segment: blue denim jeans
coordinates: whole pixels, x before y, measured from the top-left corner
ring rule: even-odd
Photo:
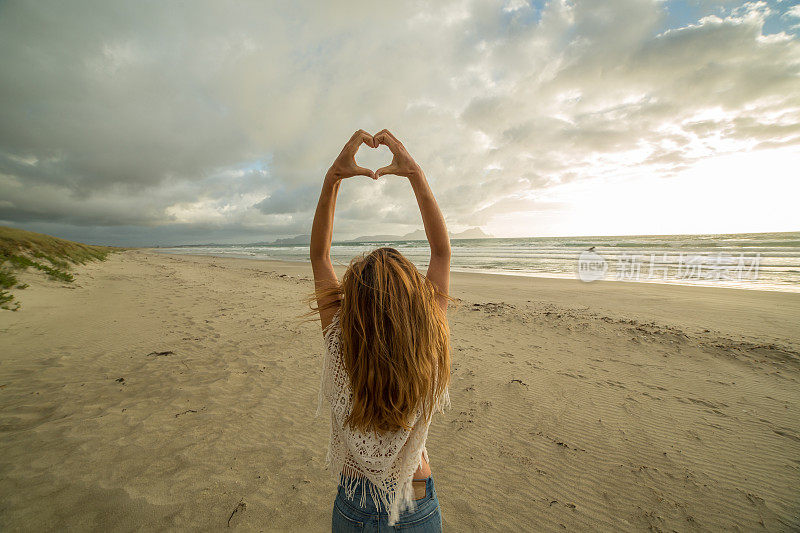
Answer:
[[[359,504],[361,497],[362,487],[360,483],[356,486],[355,494],[352,500],[346,496],[344,488],[340,485],[334,502],[332,514],[332,533],[367,532],[383,532],[402,531],[408,533],[440,533],[442,529],[442,515],[434,484],[432,475],[426,479],[426,493],[424,497],[416,501],[416,510],[401,512],[398,522],[392,528],[388,524],[388,513],[385,509],[377,510],[374,502],[367,491],[365,508],[361,508]]]

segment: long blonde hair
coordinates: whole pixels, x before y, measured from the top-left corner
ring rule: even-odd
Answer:
[[[383,431],[392,431],[402,428],[410,431],[416,409],[421,408],[423,420],[428,420],[449,384],[450,372],[449,328],[445,313],[436,298],[438,294],[450,301],[456,301],[437,289],[411,262],[394,248],[382,247],[356,257],[350,263],[339,285],[320,288],[307,300],[326,301],[322,309],[341,306],[340,313],[342,356],[353,394],[352,411],[345,421],[352,429]]]

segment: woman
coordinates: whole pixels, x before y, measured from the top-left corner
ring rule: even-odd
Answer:
[[[319,400],[326,398],[331,404],[331,433],[326,465],[332,464],[339,483],[332,514],[332,531],[442,531],[442,517],[425,446],[432,414],[449,405],[448,387],[450,376],[449,335],[446,313],[449,298],[450,243],[444,220],[423,173],[401,143],[387,129],[373,136],[360,129],[353,135],[326,174],[313,223],[310,250],[315,282],[315,294],[325,342],[325,358]],[[425,277],[398,250],[382,247],[352,260],[340,283],[334,271],[330,258],[335,201],[342,180],[355,176],[369,176],[376,180],[390,174],[406,177],[414,190],[431,250],[430,262]],[[391,164],[374,172],[356,165],[354,157],[362,142],[373,149],[385,144],[394,155]]]

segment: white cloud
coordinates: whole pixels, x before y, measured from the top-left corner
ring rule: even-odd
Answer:
[[[699,20],[660,33],[668,4],[659,1],[611,0],[604,3],[555,1],[540,6],[518,1],[474,1],[376,5],[372,2],[275,4],[198,2],[190,4],[3,4],[0,8],[0,198],[0,219],[22,224],[57,223],[88,226],[140,225],[144,237],[155,226],[173,224],[192,236],[200,226],[224,227],[225,239],[245,238],[259,227],[266,238],[309,231],[323,173],[354,129],[392,129],[424,167],[452,229],[483,223],[498,234],[510,234],[537,209],[544,209],[550,229],[573,226],[553,216],[568,200],[545,200],[547,193],[567,184],[585,191],[620,176],[639,175],[642,181],[679,176],[705,158],[752,149],[792,150],[800,141],[800,47],[795,37],[784,32],[764,36],[764,23],[777,12],[764,2],[750,2],[720,10],[710,4]],[[401,233],[421,226],[409,185],[396,177],[378,183],[356,177],[341,188],[336,235],[354,235],[367,225],[372,233]],[[779,18],[797,21],[797,6],[790,6]]]

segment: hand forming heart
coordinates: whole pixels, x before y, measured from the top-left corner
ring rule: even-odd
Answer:
[[[373,136],[362,130],[356,131],[344,147],[327,173],[337,181],[342,179],[359,175],[369,176],[376,180],[383,175],[392,174],[411,178],[422,171],[407,151],[400,141],[386,129]],[[355,155],[362,143],[372,148],[376,148],[382,144],[388,147],[393,156],[390,164],[375,171],[357,165],[355,161]]]

